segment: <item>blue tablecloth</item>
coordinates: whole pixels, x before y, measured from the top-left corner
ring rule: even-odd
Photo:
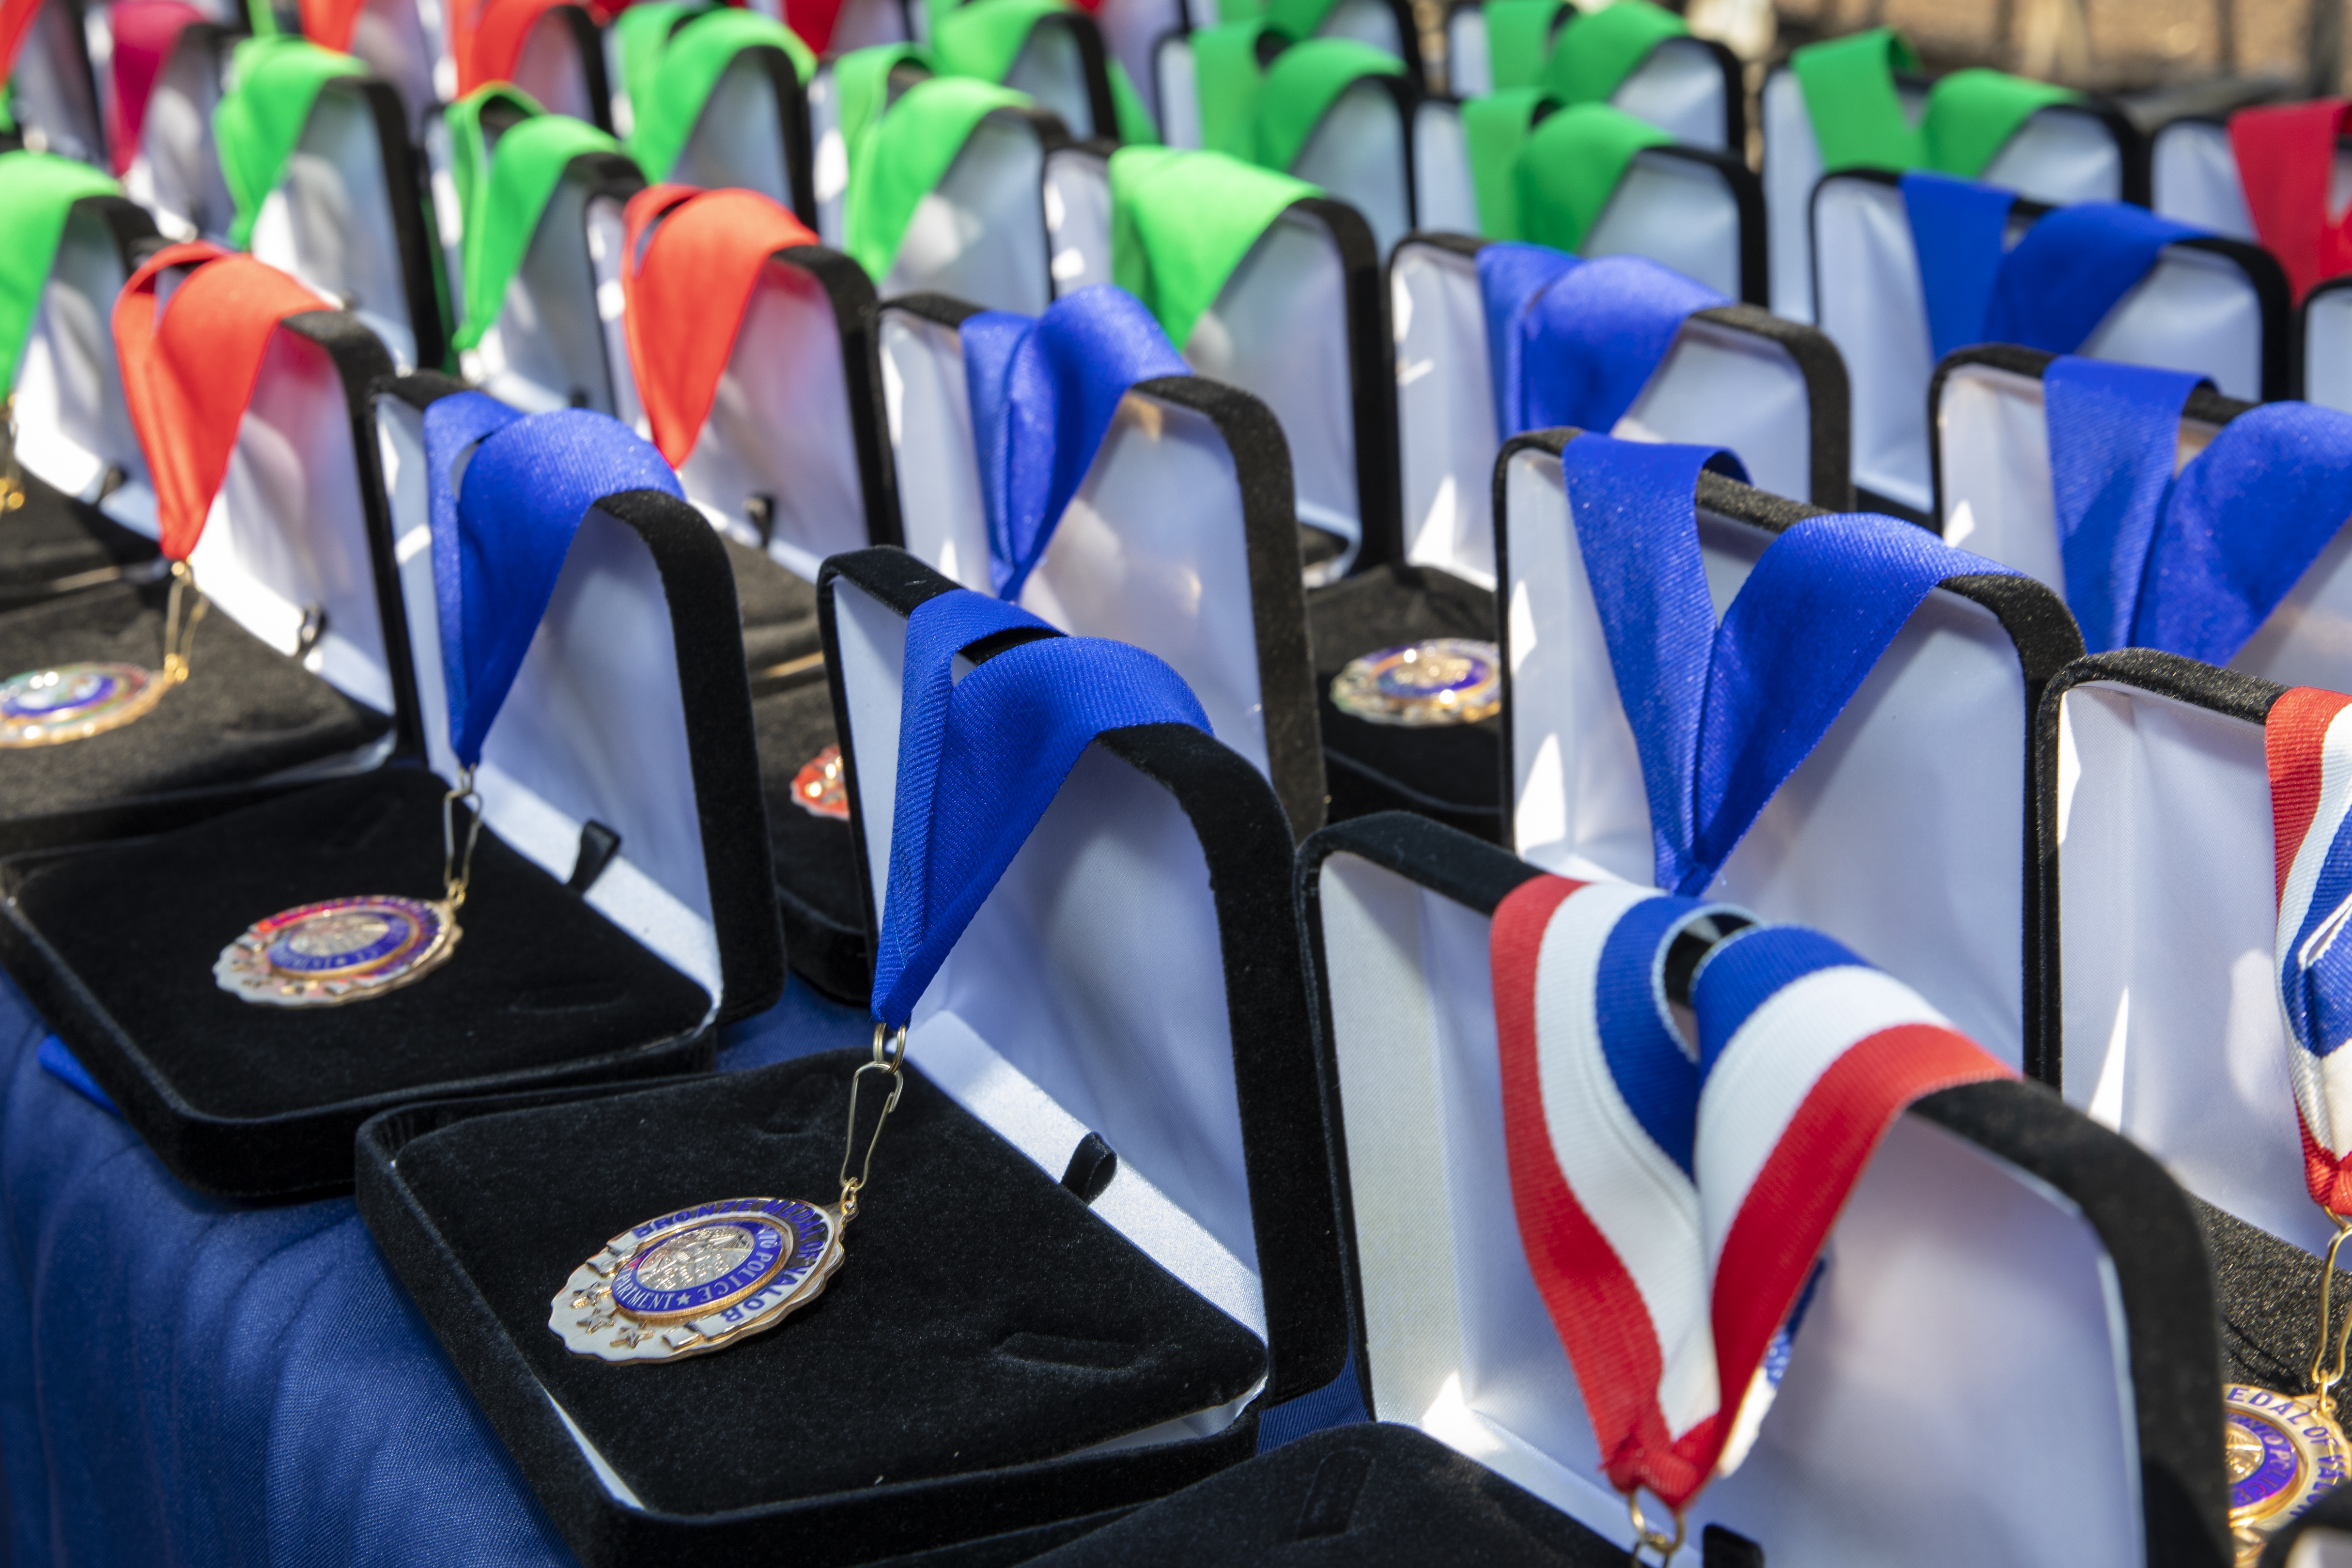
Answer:
[[[46,1028],[14,986],[0,978],[0,1316],[14,1325],[0,1353],[0,1547],[12,1563],[568,1564],[572,1557],[376,1249],[350,1199],[259,1209],[206,1199],[174,1183],[125,1124],[38,1065]],[[719,1065],[734,1069],[868,1041],[869,1019],[794,985],[774,1010],[727,1032]]]

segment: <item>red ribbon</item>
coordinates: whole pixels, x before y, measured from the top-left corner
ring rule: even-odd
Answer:
[[[0,0],[0,66],[6,75],[12,75],[16,58],[25,38],[39,12],[43,0]]]
[[[322,47],[338,52],[348,52],[356,24],[367,0],[299,0],[301,30],[305,37]]]
[[[112,100],[108,108],[108,132],[112,167],[118,177],[128,169],[139,150],[146,110],[155,83],[187,25],[203,19],[201,12],[179,0],[116,0],[110,9]]]
[[[633,0],[457,0],[451,49],[458,72],[458,92],[461,97],[488,83],[510,80],[531,30],[547,12],[562,5],[580,5],[601,28],[627,8]],[[305,0],[306,5],[348,4],[350,0]],[[723,4],[739,5],[742,0],[722,0]]]
[[[2311,688],[2294,688],[2283,694],[2271,707],[2264,724],[2266,760],[2273,802],[2274,841],[2274,898],[2283,901],[2287,878],[2316,816],[2322,790],[2325,738],[2336,717],[2352,702],[2352,697]],[[2352,1215],[2352,1155],[2341,1161],[2315,1140],[2300,1113],[2298,1119],[2308,1195],[2332,1215]]]
[[[784,21],[793,33],[821,57],[831,48],[833,34],[845,0],[783,0]]]
[[[161,548],[168,558],[184,561],[195,547],[222,482],[272,333],[287,316],[332,308],[287,275],[253,258],[203,241],[173,244],[156,253],[133,275],[116,301],[111,321],[129,413],[141,442],[157,498]],[[157,286],[161,274],[173,268],[191,268],[162,310],[163,322],[158,326]]]
[[[2352,270],[2352,213],[2332,220],[2328,207],[2336,142],[2352,105],[2341,99],[2323,99],[2303,103],[2242,110],[2230,118],[2229,132],[2240,181],[2258,237],[2286,271],[2296,303],[2321,281]]]
[[[681,184],[660,184],[639,192],[626,205],[624,272],[625,321],[633,368],[656,445],[673,467],[682,467],[698,442],[761,270],[776,251],[821,243],[793,215],[765,195],[741,189],[705,191]]]

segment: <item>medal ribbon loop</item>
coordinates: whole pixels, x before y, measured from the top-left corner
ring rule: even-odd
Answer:
[[[1636,402],[1692,312],[1729,303],[1725,297],[1644,257],[1613,256],[1585,261],[1565,252],[1534,245],[1497,242],[1481,247],[1477,259],[1498,431],[1505,438],[1527,430],[1568,426],[1606,434]]]
[[[1893,1117],[1919,1096],[1958,1084],[2014,1077],[1911,991],[1824,936],[1799,926],[1756,925],[1727,908],[1626,886],[1540,876],[1519,886],[1495,911],[1490,951],[1511,1194],[1529,1269],[1573,1368],[1610,1483],[1627,1496],[1643,1547],[1670,1552],[1674,1539],[1641,1519],[1637,1493],[1646,1488],[1679,1515],[1713,1475],[1729,1473],[1745,1458],[1774,1391],[1784,1349],[1832,1226]],[[1670,1010],[1670,954],[1694,938],[1709,942],[1687,987],[1696,1043],[1686,1042]]]
[[[2237,174],[2257,237],[2285,271],[2298,306],[2317,283],[2352,270],[2352,212],[2332,216],[2329,198],[2337,138],[2352,116],[2352,103],[2341,98],[2324,98],[2305,102],[2250,108],[2232,113],[2227,125]]]
[[[1044,554],[1060,518],[1082,483],[1129,390],[1144,380],[1191,374],[1146,308],[1113,285],[1094,285],[1063,297],[1035,319],[997,310],[965,318],[960,330],[991,541],[992,583],[1001,598],[1014,599]]]
[[[2290,1073],[2300,1125],[2307,1191],[2315,1203],[2340,1222],[2352,1217],[2352,1054],[2342,1049],[2352,1037],[2352,944],[2341,940],[2352,910],[2352,834],[2345,830],[2352,806],[2352,697],[2299,687],[2279,697],[2265,720],[2265,750],[2273,808],[2275,882],[2278,903],[2274,966],[2290,1047]]]

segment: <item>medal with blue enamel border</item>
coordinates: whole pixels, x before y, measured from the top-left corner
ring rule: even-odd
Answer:
[[[748,1197],[705,1204],[646,1222],[617,1236],[573,1272],[552,1300],[549,1326],[574,1353],[615,1363],[665,1361],[707,1352],[772,1327],[820,1295],[844,1258],[841,1211],[793,1199]]]

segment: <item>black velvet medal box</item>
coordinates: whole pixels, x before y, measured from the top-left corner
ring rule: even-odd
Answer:
[[[219,502],[189,562],[210,606],[194,629],[189,677],[136,721],[83,740],[12,751],[0,775],[0,850],[16,850],[156,831],[243,805],[300,783],[366,771],[420,752],[388,513],[374,462],[366,389],[391,367],[380,342],[350,313],[320,311],[289,316],[270,341]],[[82,661],[121,661],[161,669],[169,582],[136,567],[131,574],[79,592],[56,595],[0,616],[0,667],[10,673]]]
[[[723,549],[698,514],[671,497],[639,491],[600,501],[581,523],[545,620],[486,745],[480,774],[486,816],[455,952],[441,967],[388,994],[326,1008],[255,1005],[219,988],[214,960],[252,921],[311,901],[362,894],[440,896],[444,778],[413,763],[294,792],[175,832],[83,851],[47,851],[0,862],[0,936],[7,966],[62,1039],[176,1177],[200,1189],[241,1197],[286,1197],[349,1188],[353,1131],[372,1114],[424,1099],[677,1074],[709,1065],[715,1023],[768,1006],[783,980],[747,695]],[[417,677],[436,725],[441,703],[428,550],[408,563]],[[454,773],[436,737],[433,765]]]
[[[825,1564],[897,1559],[1011,1563],[1248,1457],[1263,1409],[1331,1382],[1345,1354],[1328,1187],[1288,887],[1291,837],[1269,788],[1250,763],[1189,726],[1145,725],[1107,731],[1083,756],[915,1009],[905,1101],[887,1126],[841,1267],[820,1299],[772,1330],[708,1356],[652,1367],[575,1358],[548,1327],[553,1294],[601,1239],[664,1209],[737,1192],[834,1198],[854,1050],[658,1088],[402,1110],[362,1130],[361,1212],[542,1502],[584,1564],[694,1562],[745,1553]],[[898,551],[874,551],[831,561],[819,586],[840,689],[863,884],[887,861],[906,616],[951,584]],[[969,650],[982,663],[1009,641]]]

